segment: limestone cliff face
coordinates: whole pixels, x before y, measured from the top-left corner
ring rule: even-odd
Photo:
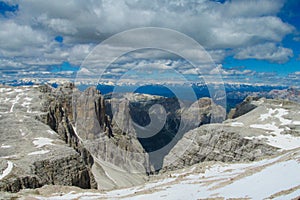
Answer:
[[[236,106],[236,108],[231,109],[228,115],[229,120],[230,119],[233,119],[243,115],[249,112],[257,107],[256,105],[252,103],[254,100],[258,100],[260,98],[258,97],[253,97],[249,96],[241,103]]]
[[[82,188],[96,188],[95,180],[90,168],[93,163],[93,160],[89,152],[80,145],[78,138],[76,138],[70,123],[71,110],[69,110],[68,103],[60,90],[54,97],[52,88],[44,86],[40,88],[36,87],[1,88],[0,99],[1,106],[0,121],[0,174],[3,175],[0,179],[0,190],[14,192],[27,188],[34,188],[54,184],[59,185],[78,186]],[[40,121],[48,122],[52,129],[44,123]],[[9,99],[9,101],[4,100]]]
[[[41,92],[45,92],[43,97],[47,100],[44,106],[44,110],[47,114],[44,118],[44,122],[48,125],[55,131],[59,134],[59,135],[68,145],[72,147],[80,154],[82,159],[83,159],[84,163],[89,169],[87,172],[89,177],[92,177],[90,185],[93,189],[97,187],[91,171],[91,168],[94,163],[93,157],[89,152],[82,144],[79,137],[76,134],[74,128],[74,118],[73,112],[74,114],[74,109],[72,99],[77,96],[80,92],[76,89],[72,83],[69,83],[60,87],[56,89],[46,86],[42,86]],[[48,87],[46,90],[45,87]]]
[[[120,136],[125,135],[130,138],[130,137],[137,138],[141,145],[142,146],[138,152],[140,153],[144,150],[149,156],[149,161],[144,163],[149,165],[145,167],[149,174],[159,171],[162,166],[162,162],[164,158],[179,140],[183,137],[184,133],[201,125],[213,122],[220,122],[224,120],[226,114],[223,108],[213,103],[211,99],[207,98],[203,98],[188,107],[184,104],[180,104],[177,98],[168,98],[157,96],[142,94],[123,94],[106,100],[106,104],[108,108],[112,108],[109,113],[112,119],[113,132]]]
[[[111,137],[112,133],[109,119],[105,112],[106,110],[103,96],[100,93],[95,87],[90,87],[83,92],[77,97],[73,98],[74,114],[74,119],[78,133],[81,138],[85,140],[90,139],[94,139],[100,137],[104,133]]]
[[[179,169],[198,163],[206,161],[236,162],[239,161],[252,161],[265,156],[274,155],[278,149],[258,140],[249,140],[244,138],[237,130],[228,129],[219,124],[208,124],[187,132],[184,136],[164,159],[163,171]]]
[[[104,99],[100,92],[94,87],[89,87],[83,92],[78,91],[73,84],[66,84],[56,89],[46,90],[45,96],[48,96],[48,107],[46,109],[47,114],[44,120],[47,124],[61,136],[63,140],[81,154],[84,161],[87,166],[91,167],[94,162],[93,156],[98,159],[115,165],[125,170],[146,173],[148,164],[148,160],[147,155],[135,135],[131,135],[132,132],[122,131],[119,124],[111,122],[110,116],[106,114],[107,110]],[[127,122],[129,118],[127,113],[123,111],[116,115],[115,118],[121,117]],[[119,111],[123,110],[122,105],[127,102],[121,102],[118,106]]]
[[[237,162],[235,161],[252,161],[263,157],[277,154],[282,151],[294,149],[300,147],[300,112],[298,103],[282,100],[277,100],[261,98],[256,98],[248,97],[243,103],[237,106],[234,119],[230,119],[218,124],[214,124],[204,125],[196,129],[187,132],[164,159],[163,170],[171,170],[192,165],[199,162],[208,161]]]
[[[84,162],[77,152],[67,147],[63,147],[65,148],[60,148],[51,150],[51,155],[35,155],[27,156],[27,158],[18,158],[13,161],[14,167],[11,173],[6,177],[0,181],[0,191],[18,192],[19,190],[29,188],[34,188],[41,187],[45,185],[56,185],[77,186],[86,189],[94,188],[91,184],[92,178],[89,170],[86,166]],[[6,162],[2,159],[0,159],[4,163]],[[44,150],[45,152],[50,150]],[[64,152],[63,156],[61,152]]]
[[[80,145],[80,138],[76,135],[73,127],[74,121],[72,98],[76,96],[79,92],[72,83],[62,85],[62,86],[56,89],[52,88],[44,94],[44,98],[45,98],[48,105],[49,106],[45,105],[44,110],[47,113],[45,119],[45,123],[48,125],[61,136],[64,141],[78,151],[82,156],[87,157],[86,164],[90,166],[93,164],[93,160],[90,155],[88,156],[84,155],[86,151],[82,145]],[[42,87],[48,87],[47,85]]]

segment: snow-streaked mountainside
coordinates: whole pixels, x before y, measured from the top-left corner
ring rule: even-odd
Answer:
[[[250,102],[257,107],[251,111],[235,119],[224,122],[224,125],[234,127],[243,131],[244,138],[251,140],[263,140],[268,144],[275,147],[279,148],[281,150],[288,150],[300,147],[300,134],[299,130],[300,122],[300,115],[299,104],[287,101],[281,100],[271,100],[262,98],[257,101]]]
[[[202,199],[210,198],[217,199],[239,198],[252,199],[292,199],[300,197],[300,107],[298,103],[281,99],[247,98],[243,103],[230,113],[231,118],[221,123],[207,124],[188,131],[182,137],[163,158],[162,169],[156,174],[148,175],[140,173],[131,173],[120,165],[115,165],[116,160],[125,159],[130,165],[141,158],[130,159],[116,149],[103,149],[98,145],[97,149],[98,155],[89,158],[89,148],[82,150],[81,142],[74,139],[85,137],[83,129],[74,122],[82,122],[84,128],[95,129],[95,124],[88,124],[85,117],[80,116],[87,105],[90,116],[97,109],[105,112],[104,105],[109,105],[102,95],[92,88],[82,93],[76,104],[77,116],[68,111],[68,101],[67,94],[72,95],[71,91],[79,92],[68,84],[65,88],[52,89],[47,87],[0,87],[0,122],[1,126],[0,159],[0,190],[18,193],[0,192],[0,199],[18,198],[23,199],[51,199],[55,200],[84,199]],[[129,137],[123,133],[119,136],[113,123],[107,124],[112,127],[112,134],[103,130],[101,137],[93,136],[93,141],[99,140],[108,141],[117,138],[127,147],[136,145],[137,140],[134,135],[130,138],[133,143],[125,143]],[[158,96],[135,94],[126,98],[143,106],[148,100],[162,102],[166,99]],[[41,121],[51,113],[56,123],[52,127],[59,127],[56,132]],[[209,117],[209,108],[213,105],[207,97],[198,101],[203,105],[201,112],[205,111]],[[118,115],[126,114],[125,109],[119,107]],[[90,184],[97,184],[99,190],[78,188],[94,188]],[[67,123],[75,115],[77,121]],[[143,151],[141,144],[135,149]],[[105,160],[101,155],[111,156]],[[51,100],[49,106],[46,100]],[[167,165],[171,159],[172,164]],[[63,138],[64,134],[69,137]]]
[[[223,199],[233,198],[258,199],[290,199],[299,198],[300,194],[300,149],[298,148],[281,154],[277,156],[254,162],[229,164],[231,163],[212,162],[197,164],[185,169],[179,170],[157,177],[153,177],[154,180],[139,186],[103,192],[92,190],[87,191],[72,187],[64,187],[46,186],[35,191],[23,191],[16,195],[24,199],[29,198],[43,200],[66,200],[115,199],[175,199],[202,199],[206,198]]]

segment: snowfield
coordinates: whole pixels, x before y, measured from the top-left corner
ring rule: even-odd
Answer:
[[[265,110],[267,113],[262,113],[257,116],[259,120],[255,120],[257,114],[256,111],[252,119],[257,123],[249,124],[247,126],[252,129],[254,133],[258,129],[263,130],[263,134],[259,135],[251,136],[245,136],[244,138],[251,140],[255,139],[259,139],[263,141],[272,146],[276,147],[280,149],[280,151],[285,150],[289,150],[294,149],[300,147],[300,137],[296,135],[290,135],[291,130],[300,125],[299,121],[300,117],[299,112],[296,110],[284,108],[283,105],[278,105],[280,106],[276,108],[263,107],[265,109],[259,108],[255,110]],[[237,121],[232,123],[241,123],[251,121],[251,116],[248,112],[246,115],[236,119]]]
[[[276,157],[259,161],[248,163],[224,164],[225,163],[206,164],[208,165],[198,164],[187,169],[174,172],[160,179],[151,181],[141,186],[137,186],[129,188],[114,190],[106,192],[90,192],[76,191],[72,190],[65,193],[48,195],[47,197],[35,196],[34,197],[41,200],[64,200],[77,199],[81,200],[98,199],[126,199],[130,200],[135,199],[139,200],[150,199],[163,199],[167,200],[180,199],[187,199],[220,198],[238,198],[261,199],[267,199],[271,198],[280,199],[288,199],[295,198],[300,196],[300,149],[288,152]]]

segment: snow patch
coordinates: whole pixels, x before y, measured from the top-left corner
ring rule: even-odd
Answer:
[[[56,135],[57,133],[55,131],[51,130],[47,130],[48,133],[52,135]]]
[[[284,162],[274,164],[266,168],[261,171],[256,173],[252,175],[236,181],[235,182],[224,187],[214,192],[218,193],[222,196],[229,198],[234,198],[249,197],[253,199],[263,199],[279,191],[286,190],[293,187],[298,186],[300,181],[300,176],[296,175],[300,173],[300,165],[297,161],[292,160]],[[274,180],[278,180],[275,185]]]
[[[30,102],[31,102],[33,98],[27,97],[25,97],[24,100]]]
[[[282,130],[283,132],[285,130],[282,128],[278,128],[275,124],[275,122],[271,123],[273,124],[254,124],[249,126],[252,128],[256,128],[265,130],[270,131],[270,135],[264,136],[266,135],[262,135],[255,137],[256,136],[250,137],[244,137],[245,139],[249,139],[251,140],[255,138],[260,139],[266,139],[268,144],[272,146],[280,148],[280,149],[289,150],[300,147],[300,137],[296,137],[289,134],[281,134]]]
[[[13,164],[11,161],[7,161],[7,168],[2,172],[4,173],[0,174],[0,180],[1,180],[9,174],[12,170],[14,165]]]
[[[263,121],[271,117],[272,117],[272,116],[275,112],[277,110],[273,109],[275,110],[271,109],[268,109],[268,113],[264,114],[261,114],[259,119],[262,121]]]
[[[23,89],[19,89],[17,88],[13,90],[18,93],[25,91]]]
[[[293,124],[296,125],[300,125],[300,121],[293,121]]]
[[[9,145],[5,145],[3,144],[2,143],[1,148],[11,148],[11,146]]]
[[[2,93],[3,92],[7,92],[11,91],[11,88],[0,88],[0,92]]]
[[[261,114],[259,118],[262,121],[264,121],[270,118],[277,118],[281,123],[281,125],[287,125],[292,123],[292,120],[285,119],[283,116],[289,114],[289,111],[285,109],[281,108],[278,108],[274,109],[270,108],[269,110],[268,108],[268,113],[264,114]]]
[[[24,107],[28,107],[30,104],[31,106],[31,102],[26,102],[26,101],[22,103],[21,106]]]
[[[241,122],[233,122],[229,125],[231,126],[236,127],[242,127],[245,125]]]
[[[21,134],[21,136],[25,136],[27,134],[21,129],[19,129],[19,130]]]
[[[17,155],[14,154],[14,155],[5,156],[1,157],[0,158],[7,159],[17,158]]]
[[[12,113],[14,109],[15,104],[17,104],[20,99],[19,93],[12,102],[12,107],[11,105],[10,112]]]
[[[274,131],[271,133],[279,134],[285,129],[280,128],[275,125],[275,122],[272,122],[272,124],[254,124],[250,125],[251,128],[264,129],[262,130]]]
[[[47,145],[54,145],[52,144],[53,140],[49,138],[39,137],[38,138],[34,138],[33,144],[36,145],[36,148],[40,148]]]
[[[29,153],[27,154],[30,155],[40,155],[45,154],[51,152],[48,150],[40,150],[42,151],[37,151]]]

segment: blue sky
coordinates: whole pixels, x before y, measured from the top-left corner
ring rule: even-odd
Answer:
[[[285,36],[280,43],[285,47],[292,49],[294,56],[290,58],[287,62],[282,63],[270,62],[265,60],[249,59],[239,60],[229,56],[223,62],[225,68],[230,68],[233,66],[242,66],[246,69],[253,70],[259,72],[274,72],[281,76],[285,76],[289,74],[300,70],[300,28],[300,1],[296,0],[286,0],[284,4],[278,15],[283,21],[292,25],[295,27],[295,31],[291,34]]]
[[[114,34],[134,28],[149,27],[158,27],[167,28],[178,31],[194,39],[206,49],[216,64],[218,71],[226,81],[231,82],[259,83],[295,86],[300,86],[300,0],[232,0],[228,1],[192,0],[154,0],[150,2],[145,0],[121,0],[111,1],[107,0],[97,1],[90,0],[84,1],[66,0],[63,7],[60,0],[47,1],[21,0],[0,1],[0,81],[7,80],[29,78],[75,78],[82,62],[97,45]],[[120,58],[107,69],[107,81],[116,81],[125,73],[142,65],[144,75],[138,73],[140,79],[155,77],[160,74],[164,77],[168,77],[170,67],[178,71],[186,76],[195,77],[195,73],[182,58],[165,52],[153,50],[155,51],[142,51],[129,53]],[[216,71],[210,71],[209,75],[213,76]],[[85,69],[86,74],[92,73]]]

